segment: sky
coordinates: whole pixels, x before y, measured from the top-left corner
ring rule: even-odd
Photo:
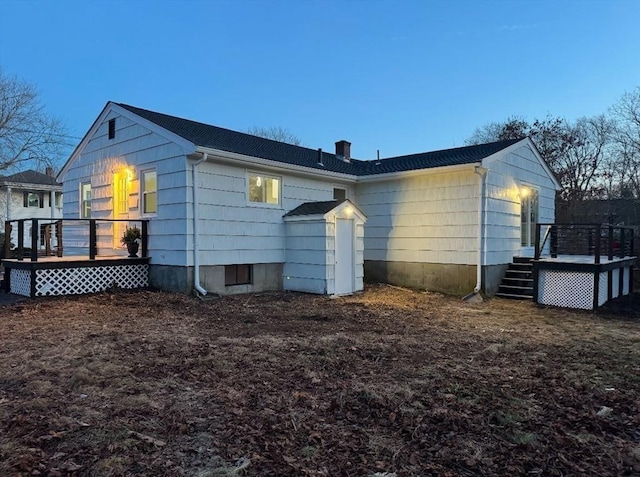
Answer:
[[[0,0],[0,66],[4,73],[36,85],[47,112],[60,118],[67,126],[71,143],[77,144],[109,100],[240,131],[255,127],[283,127],[298,136],[305,146],[334,152],[334,142],[343,139],[351,141],[353,158],[374,160],[377,149],[385,157],[463,146],[477,127],[516,115],[531,119],[554,115],[570,120],[603,113],[625,93],[640,85],[640,0],[523,1],[329,1],[300,0],[172,1],[72,1]]]

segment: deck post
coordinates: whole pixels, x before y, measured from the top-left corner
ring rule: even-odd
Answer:
[[[23,248],[24,230],[24,220],[19,220],[18,223],[18,240],[17,255],[17,259],[21,261],[23,260],[24,246]]]
[[[10,252],[11,238],[12,226],[10,222],[9,221],[5,221],[5,237],[3,247],[3,258],[10,258]]]
[[[31,236],[31,261],[38,261],[38,246],[39,232],[38,219],[32,219]]]
[[[62,229],[62,220],[57,220],[55,226],[56,224],[56,239],[57,245],[56,256],[58,257],[62,257],[63,255],[63,250]]]
[[[595,228],[595,235],[596,233],[595,242],[595,247],[594,254],[595,264],[599,264],[600,262],[601,244],[601,228],[602,228],[601,224],[597,224]]]
[[[147,255],[148,237],[148,221],[142,219],[141,224],[141,257],[146,257]]]
[[[558,252],[558,226],[556,225],[551,225],[550,238],[550,254],[552,258],[557,258]]]
[[[625,230],[624,228],[620,228],[620,234],[619,251],[618,256],[621,258],[625,257],[626,253],[625,234]]]
[[[608,227],[608,260],[612,260],[614,255],[613,244],[614,235],[613,231],[614,232],[613,228],[611,224],[609,224]]]
[[[96,256],[97,243],[96,230],[96,219],[90,219],[89,222],[89,259],[94,260]]]
[[[535,246],[534,259],[539,261],[541,253],[540,246],[540,238],[541,226],[540,224],[536,224],[535,235]]]

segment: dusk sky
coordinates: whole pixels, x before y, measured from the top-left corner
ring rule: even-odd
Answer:
[[[336,140],[351,140],[353,157],[372,160],[379,148],[382,157],[461,146],[476,127],[517,114],[531,119],[549,114],[572,119],[604,113],[625,92],[640,84],[640,0],[576,1],[241,1],[32,1],[0,0],[0,65],[5,73],[36,84],[47,111],[65,121],[74,144],[84,135],[107,101],[111,100],[240,131],[253,127],[284,127],[299,137],[306,146],[332,151]]]

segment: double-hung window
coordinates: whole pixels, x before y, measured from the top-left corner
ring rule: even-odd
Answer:
[[[124,214],[128,212],[128,204],[127,185],[128,181],[127,174],[123,172],[117,173],[114,178],[114,190],[115,212],[119,214]]]
[[[258,203],[264,203],[274,205],[280,204],[280,179],[276,177],[261,175],[250,173],[249,176],[249,181],[248,196],[249,202]]]
[[[81,183],[80,188],[80,218],[91,218],[91,204],[92,198],[91,183],[87,182],[88,183]]]
[[[23,206],[30,208],[44,208],[44,194],[36,192],[26,192],[25,190],[23,198]]]
[[[142,171],[142,191],[143,213],[146,214],[153,214],[157,213],[157,175],[155,170]]]

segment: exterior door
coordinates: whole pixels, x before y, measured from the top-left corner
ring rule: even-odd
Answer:
[[[534,257],[535,240],[535,236],[539,215],[539,193],[537,189],[525,186],[521,188],[520,192],[521,202],[521,256],[530,257]]]
[[[336,219],[335,259],[335,294],[340,295],[353,293],[354,289],[354,221],[345,219]]]

